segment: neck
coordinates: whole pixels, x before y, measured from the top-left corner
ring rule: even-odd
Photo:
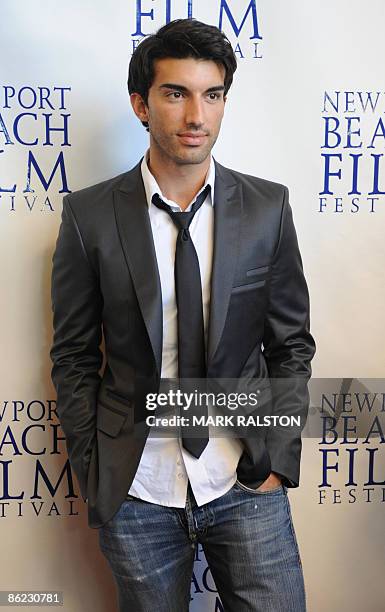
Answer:
[[[150,147],[148,163],[149,170],[156,180],[161,190],[165,197],[175,202],[184,210],[185,210],[199,190],[203,187],[210,164],[210,154],[201,164],[177,164],[170,159],[160,156],[154,148]]]

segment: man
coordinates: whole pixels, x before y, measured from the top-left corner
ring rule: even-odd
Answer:
[[[52,294],[55,333],[51,355],[53,362],[52,377],[58,393],[57,410],[66,438],[69,457],[88,507],[89,527],[99,528],[100,546],[112,569],[118,588],[120,610],[181,612],[188,609],[195,545],[201,541],[225,611],[305,611],[305,598],[301,563],[291,519],[287,488],[299,486],[300,432],[272,426],[253,436],[209,436],[207,428],[181,430],[179,436],[159,437],[146,424],[146,396],[158,391],[161,379],[257,379],[271,391],[272,414],[306,415],[308,397],[306,387],[315,346],[309,331],[309,302],[286,187],[225,168],[210,155],[217,138],[237,61],[228,40],[218,29],[194,20],[175,20],[141,42],[131,58],[128,83],[133,111],[149,132],[150,146],[142,160],[128,173],[64,197],[62,222],[53,261]],[[106,361],[102,376],[101,342],[103,329]],[[291,384],[283,391],[273,381],[288,378]]]

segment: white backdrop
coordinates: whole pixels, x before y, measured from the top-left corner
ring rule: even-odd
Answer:
[[[139,33],[148,34],[164,23],[168,11],[171,18],[193,16],[210,24],[221,25],[235,47],[239,62],[214,156],[226,166],[288,185],[311,299],[311,322],[318,349],[313,365],[314,377],[353,377],[380,378],[383,374],[385,334],[382,316],[385,306],[383,225],[385,218],[384,116],[385,108],[382,61],[385,51],[383,32],[385,9],[382,0],[360,1],[250,0],[135,0],[46,2],[39,0],[1,1],[2,35],[0,39],[0,245],[2,357],[0,408],[0,531],[2,554],[0,589],[63,590],[65,612],[113,612],[116,593],[109,569],[97,546],[97,531],[87,529],[86,508],[76,487],[72,496],[66,480],[58,481],[67,459],[63,436],[53,412],[55,395],[49,378],[51,337],[50,280],[52,254],[60,221],[62,197],[67,184],[71,192],[132,168],[147,147],[147,134],[131,111],[126,86],[128,62]],[[382,612],[385,590],[383,581],[385,540],[383,516],[385,467],[383,438],[367,442],[335,443],[332,448],[339,451],[340,471],[329,471],[324,503],[320,503],[323,446],[318,438],[304,440],[301,488],[289,491],[304,568],[309,611]],[[198,555],[191,592],[193,612],[220,612],[222,608],[202,554]],[[346,446],[356,449],[356,502],[349,493]],[[368,475],[368,447],[376,448],[376,482],[370,495],[364,490]],[[324,189],[326,163],[329,167],[329,189]]]

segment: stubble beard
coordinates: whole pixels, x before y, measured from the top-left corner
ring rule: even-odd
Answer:
[[[212,135],[208,135],[206,144],[203,147],[185,146],[181,144],[178,145],[175,139],[179,139],[177,135],[170,137],[157,134],[154,135],[150,127],[150,134],[157,148],[161,155],[179,165],[200,164],[204,162],[210,154],[213,147],[217,139],[218,135],[217,133],[214,138]]]

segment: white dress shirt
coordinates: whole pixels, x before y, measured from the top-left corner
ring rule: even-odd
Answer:
[[[227,437],[211,437],[200,457],[196,458],[183,448],[180,437],[159,437],[151,436],[151,427],[135,476],[128,493],[143,500],[166,506],[185,508],[188,480],[190,482],[198,507],[219,497],[228,491],[237,479],[236,470],[243,448],[239,439]],[[174,268],[176,242],[178,230],[168,213],[155,207],[151,201],[154,193],[158,193],[162,199],[176,211],[182,212],[180,206],[163,195],[147,164],[149,149],[142,160],[141,169],[148,207],[161,284],[163,316],[163,336],[161,378],[178,378],[177,326],[177,312],[175,291]],[[185,210],[189,211],[198,194],[210,183],[211,189],[204,202],[195,214],[190,226],[189,231],[198,256],[201,278],[205,338],[207,343],[213,244],[215,163],[211,156],[210,165],[202,189],[198,192]]]

